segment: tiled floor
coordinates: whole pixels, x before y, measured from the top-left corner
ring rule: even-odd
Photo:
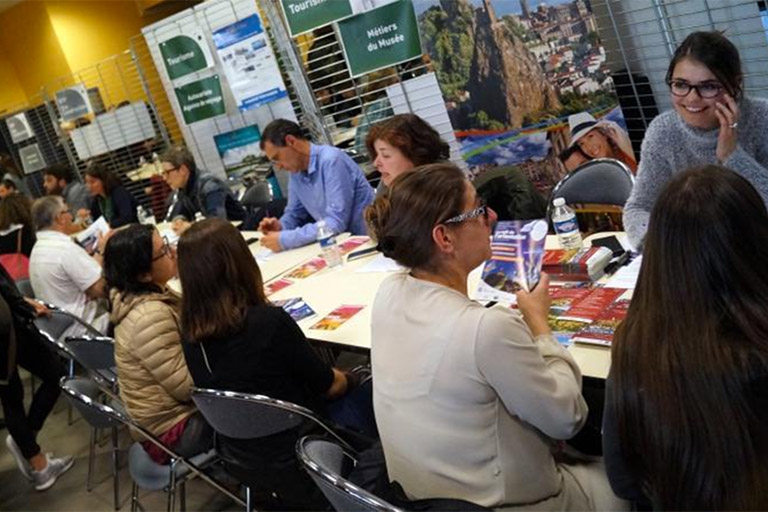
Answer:
[[[67,425],[67,404],[62,396],[37,439],[44,451],[53,451],[56,455],[65,454],[73,455],[76,459],[74,467],[60,478],[52,488],[44,492],[36,492],[19,471],[5,444],[6,430],[0,430],[0,511],[113,511],[111,459],[109,439],[105,436],[103,445],[98,447],[94,475],[94,489],[89,494],[86,490],[86,480],[88,461],[88,447],[90,432],[88,425],[74,412],[75,423]],[[239,506],[199,479],[194,479],[186,484],[187,510],[240,510]],[[122,429],[120,433],[121,460],[120,483],[121,510],[130,511],[131,480],[127,470],[126,451],[132,442],[128,430]],[[140,501],[146,510],[166,510],[166,494],[162,492],[140,492]],[[28,394],[29,388],[28,383],[25,388]],[[177,499],[176,510],[180,506]]]

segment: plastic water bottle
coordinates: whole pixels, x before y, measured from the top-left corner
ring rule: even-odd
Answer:
[[[560,197],[553,200],[554,211],[552,211],[551,218],[560,244],[563,249],[578,249],[582,247],[582,239],[575,213],[572,209],[565,204],[564,198]]]
[[[334,267],[342,264],[342,260],[341,252],[337,243],[335,235],[331,229],[326,224],[324,220],[317,221],[317,238],[322,250],[323,257],[329,267]]]

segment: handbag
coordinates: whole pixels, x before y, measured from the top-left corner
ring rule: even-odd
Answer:
[[[21,242],[23,227],[18,230],[17,239],[17,251],[14,253],[0,255],[0,264],[3,266],[14,281],[29,279],[29,258],[21,252]]]

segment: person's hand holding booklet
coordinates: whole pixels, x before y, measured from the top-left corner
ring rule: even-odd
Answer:
[[[535,288],[540,278],[548,225],[544,219],[521,221],[503,221],[497,223],[491,242],[492,256],[485,264],[476,295],[476,299],[511,303],[516,303],[516,293],[521,290],[529,292]]]

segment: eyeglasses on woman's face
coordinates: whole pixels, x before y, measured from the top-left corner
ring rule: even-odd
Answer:
[[[668,82],[671,94],[680,97],[686,97],[692,90],[696,90],[697,93],[701,98],[710,99],[714,98],[722,94],[724,90],[724,86],[718,82],[714,81],[707,81],[696,84],[690,83],[685,80],[677,79]]]
[[[160,253],[156,256],[152,258],[152,263],[162,258],[167,255],[172,255],[172,249],[168,239],[166,236],[162,236],[163,244]]]
[[[460,224],[468,220],[482,216],[487,223],[488,219],[488,208],[484,201],[480,200],[480,203],[478,207],[472,210],[450,218],[442,222],[441,224],[448,225],[455,225]]]

